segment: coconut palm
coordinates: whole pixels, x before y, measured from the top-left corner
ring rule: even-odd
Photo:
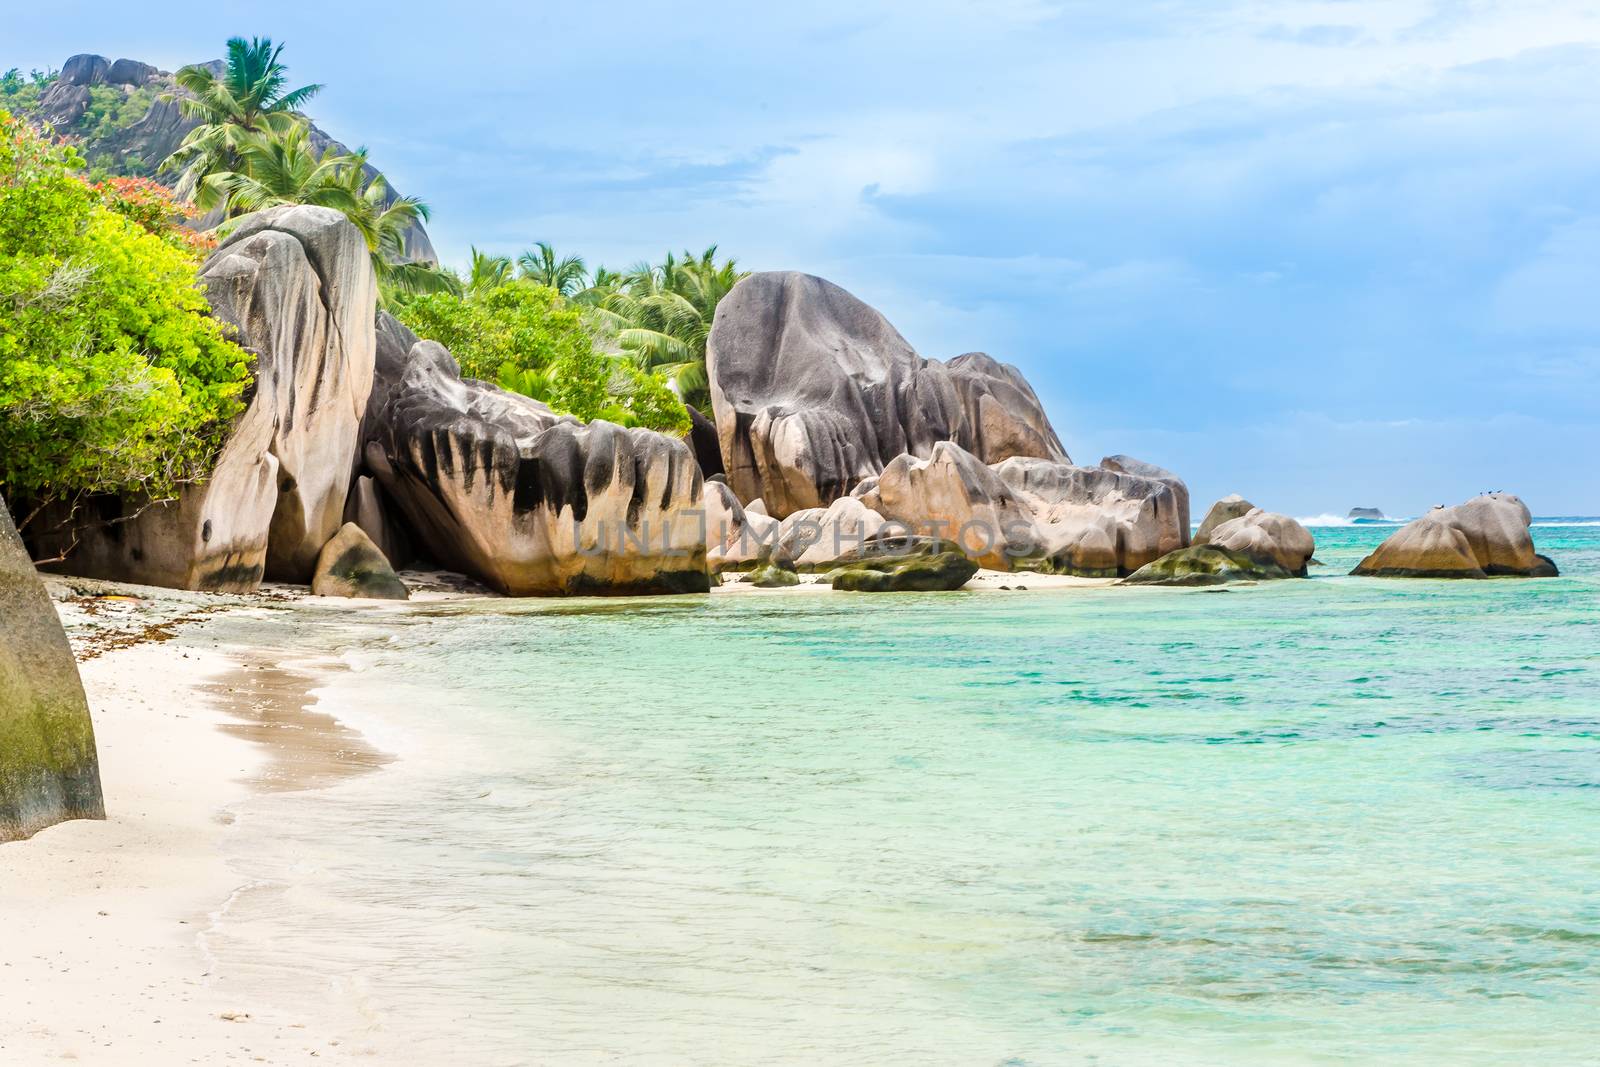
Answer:
[[[714,245],[698,256],[686,251],[681,260],[669,253],[660,265],[639,264],[621,277],[597,270],[597,283],[603,274],[611,283],[603,289],[598,283],[582,302],[595,304],[598,316],[623,351],[629,353],[641,369],[661,372],[682,399],[699,407],[709,404],[709,386],[705,363],[706,345],[718,302],[744,275],[731,258],[718,265]]]
[[[184,200],[192,197],[208,175],[220,171],[239,171],[237,149],[242,136],[252,133],[284,133],[299,120],[295,112],[323,88],[317,83],[286,91],[286,67],[278,61],[284,47],[264,38],[231,38],[227,43],[227,58],[220,74],[208,66],[189,66],[177,72],[176,83],[186,93],[178,97],[179,110],[187,118],[200,123],[162,164],[163,169],[182,169],[175,193]]]
[[[282,131],[246,131],[235,138],[231,150],[235,168],[215,171],[203,177],[194,194],[195,206],[203,212],[222,207],[226,216],[232,217],[286,204],[308,204],[333,208],[349,214],[355,209],[361,192],[351,187],[349,176],[353,170],[358,173],[366,158],[359,154],[342,154],[329,149],[318,154],[311,149],[305,124],[295,122]]]
[[[588,287],[588,275],[584,260],[578,256],[558,257],[551,245],[545,242],[537,242],[533,248],[523,254],[518,261],[521,278],[554,289],[564,297],[572,298]]]
[[[469,273],[464,285],[466,292],[473,295],[485,293],[510,283],[514,280],[512,259],[506,256],[497,256],[482,252],[474,246],[471,249],[471,264]]]

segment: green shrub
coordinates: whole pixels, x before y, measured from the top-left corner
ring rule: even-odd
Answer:
[[[72,147],[47,141],[22,121],[0,111],[0,490],[13,498],[36,501],[70,499],[81,493],[146,491],[159,498],[207,473],[249,381],[249,355],[225,337],[196,284],[199,254],[155,235],[105,205],[100,194],[75,174],[83,162]]]
[[[623,358],[597,351],[582,309],[566,302],[554,289],[519,281],[463,297],[444,293],[396,298],[396,314],[414,333],[447,346],[461,365],[463,377],[483,379],[543,401],[555,410],[588,421],[598,418],[680,434],[690,427],[686,409],[659,375],[643,372]]]

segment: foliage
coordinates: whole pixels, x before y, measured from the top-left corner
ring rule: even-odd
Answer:
[[[471,249],[471,262],[469,274],[464,283],[465,291],[473,295],[483,294],[512,282],[514,278],[512,261],[509,257],[492,255],[482,252],[474,246]]]
[[[250,133],[285,133],[298,122],[295,112],[321,90],[321,85],[309,85],[286,91],[286,67],[278,61],[283,48],[264,38],[231,38],[227,43],[227,58],[221,76],[202,66],[191,66],[177,72],[176,83],[189,94],[177,98],[183,115],[200,123],[163,164],[163,169],[181,170],[176,190],[181,199],[191,199],[209,174],[239,170],[239,141]]]
[[[68,499],[85,492],[148,492],[158,497],[206,474],[249,381],[249,355],[225,337],[222,325],[208,317],[206,299],[195,285],[197,256],[101,201],[103,197],[74,173],[83,163],[75,148],[45,139],[23,122],[0,111],[0,484],[14,497],[33,500]]]
[[[709,408],[709,381],[705,363],[707,342],[718,303],[744,275],[730,258],[718,264],[714,245],[698,256],[686,251],[681,260],[669,253],[660,265],[640,264],[623,275],[601,278],[598,271],[594,286],[579,299],[594,306],[601,325],[641,369],[662,373],[684,400],[702,409]]]
[[[558,257],[552,246],[544,242],[537,242],[534,249],[525,252],[519,259],[520,277],[552,289],[568,299],[587,287],[587,271],[583,258],[576,256]]]
[[[89,86],[90,102],[84,114],[72,128],[71,132],[88,144],[93,144],[134,123],[143,118],[157,99],[158,93],[154,87],[146,85],[137,87],[126,93],[118,86],[104,85]]]
[[[93,186],[106,207],[177,248],[197,253],[209,252],[217,246],[216,238],[183,225],[187,216],[168,188],[150,179],[131,177],[113,177],[98,181]]]
[[[28,114],[36,108],[44,91],[57,78],[57,71],[46,72],[35,69],[24,75],[17,67],[0,74],[0,107],[17,114]]]
[[[488,380],[543,401],[554,409],[588,421],[595,418],[682,434],[690,424],[685,410],[660,377],[597,349],[582,310],[569,304],[553,289],[520,281],[477,290],[468,287],[466,296],[438,294],[397,298],[395,311],[404,323],[420,336],[450,347],[466,377]]]

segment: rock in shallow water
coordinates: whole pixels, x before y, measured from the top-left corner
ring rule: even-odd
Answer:
[[[319,556],[311,586],[313,594],[323,596],[363,599],[409,600],[409,591],[396,574],[389,561],[360,527],[349,522],[328,542]]]
[[[1203,544],[1208,542],[1211,532],[1219,525],[1249,513],[1256,506],[1238,494],[1233,494],[1215,502],[1208,511],[1193,536],[1193,544]]]
[[[1019,372],[980,353],[969,353],[947,364],[921,358],[881,314],[842,289],[819,278],[791,271],[754,274],[739,282],[719,304],[708,344],[707,363],[720,451],[730,485],[741,500],[764,499],[772,515],[781,518],[804,509],[827,506],[903,453],[926,458],[939,441],[954,441],[986,463],[1024,454],[1065,461],[1067,456],[1033,392]]]
[[[54,606],[21,541],[4,502],[0,500],[0,842],[28,837],[47,826],[70,819],[100,819],[105,817],[92,722],[75,661]]]
[[[1258,508],[1251,508],[1248,512],[1218,525],[1210,531],[1204,542],[1229,551],[1238,552],[1255,559],[1269,559],[1293,576],[1304,577],[1315,549],[1315,542],[1311,533],[1295,519]]]
[[[1531,577],[1555,577],[1558,572],[1553,561],[1535,553],[1530,529],[1531,513],[1518,496],[1493,492],[1454,506],[1437,508],[1396,531],[1350,573],[1357,575],[1382,577],[1479,578],[1502,576]]]
[[[921,591],[946,591],[959,589],[971,579],[979,567],[964,553],[957,550],[901,556],[865,559],[830,572],[828,578],[834,590],[866,592]]]
[[[653,432],[555,415],[545,403],[461,376],[447,349],[417,337],[386,313],[379,321],[377,377],[365,428],[365,466],[406,519],[427,552],[444,565],[477,577],[509,596],[708,592],[701,469],[683,440]]]
[[[1188,586],[1217,585],[1230,582],[1287,579],[1295,576],[1268,558],[1259,557],[1210,544],[1196,545],[1170,553],[1146,565],[1124,579],[1122,584]]]

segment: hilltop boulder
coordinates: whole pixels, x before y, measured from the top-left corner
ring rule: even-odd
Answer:
[[[1530,529],[1531,513],[1518,496],[1493,492],[1451,507],[1439,507],[1397,530],[1351,572],[1355,575],[1384,577],[1479,578],[1502,576],[1531,577],[1554,577],[1558,572],[1553,562],[1535,552]]]
[[[50,825],[70,819],[101,819],[105,817],[93,727],[74,656],[53,604],[24,547],[4,502],[0,499],[0,842],[25,838]]]
[[[88,86],[105,82],[111,69],[111,63],[106,57],[92,54],[78,54],[70,57],[64,62],[57,80],[59,83],[71,86]]]
[[[939,442],[952,441],[987,463],[1026,453],[1064,462],[1066,455],[1032,391],[1017,371],[980,354],[969,354],[948,364],[921,358],[882,315],[841,288],[814,276],[791,272],[756,273],[740,281],[719,304],[708,343],[707,364],[721,456],[729,483],[741,500],[762,499],[775,517],[831,504],[902,454],[927,459]]]
[[[330,209],[295,205],[252,215],[210,256],[200,274],[216,317],[237,328],[237,340],[254,354],[254,387],[248,406],[238,418],[208,480],[183,490],[176,502],[151,505],[141,500],[102,499],[77,535],[77,546],[59,569],[75,574],[177,588],[234,591],[254,590],[264,576],[286,581],[309,582],[320,550],[342,524],[361,422],[373,381],[376,284],[365,241],[343,215]],[[54,555],[71,542],[60,540],[42,539],[43,555]]]
[[[559,416],[542,402],[461,376],[455,360],[440,344],[421,340],[386,313],[380,318],[376,385],[365,426],[364,466],[399,509],[429,556],[511,595],[672,593],[709,591],[701,472],[684,441],[655,432]]]

